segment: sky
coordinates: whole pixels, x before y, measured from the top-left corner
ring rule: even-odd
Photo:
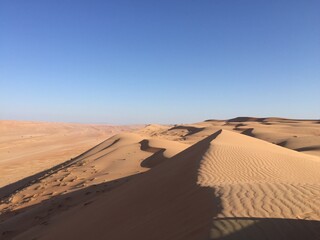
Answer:
[[[320,1],[316,0],[134,0],[37,0],[0,0],[0,119],[20,120],[123,124],[144,123],[185,123],[202,121],[206,119],[226,119],[238,116],[255,116],[262,117],[273,116],[293,118],[320,118]]]

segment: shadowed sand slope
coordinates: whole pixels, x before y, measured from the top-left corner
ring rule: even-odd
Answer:
[[[41,177],[37,176],[33,181],[18,190],[2,199],[2,215],[0,215],[0,233],[3,239],[130,239],[260,239],[319,239],[320,219],[320,161],[318,157],[301,153],[232,131],[218,129],[223,122],[213,123],[208,122],[177,127],[149,126],[138,134],[120,134],[111,138],[65,165]],[[173,137],[180,140],[172,141]]]
[[[19,232],[38,224],[42,224],[50,217],[61,211],[83,204],[88,204],[92,199],[97,197],[104,192],[108,192],[127,182],[136,175],[149,169],[149,166],[144,166],[145,159],[152,162],[156,160],[158,164],[164,162],[179,152],[189,147],[189,145],[160,139],[145,138],[140,135],[132,133],[123,133],[112,137],[76,158],[43,172],[30,177],[24,181],[20,181],[0,189],[1,204],[0,207],[0,222],[1,220],[0,228],[5,239],[10,239]],[[159,152],[161,151],[161,161],[159,161]],[[17,217],[12,217],[12,215],[17,215]]]
[[[46,219],[46,224],[39,224],[14,239],[58,239],[175,239],[183,237],[185,239],[208,238],[212,217],[217,211],[213,189],[197,186],[197,176],[201,157],[208,147],[210,142],[220,133],[216,133],[185,150],[142,175],[134,176],[119,187],[115,188],[111,191],[106,191],[99,195],[92,198],[87,205],[77,205],[59,215]],[[110,139],[111,146],[113,153],[122,144],[126,147],[132,147],[131,142],[142,142],[138,135],[126,135],[114,143],[116,139]],[[170,148],[175,143],[165,144],[169,141],[149,139],[149,144],[154,148],[159,148],[156,144],[160,141],[164,147]],[[40,204],[23,213],[36,218],[31,212],[38,212],[45,204]],[[15,229],[8,229],[12,223],[5,222],[1,225],[7,228],[6,235],[16,236]],[[94,150],[96,154],[101,153],[105,147],[101,146]],[[19,215],[14,218],[19,222]],[[142,145],[137,145],[138,150]],[[50,199],[55,203],[56,199]],[[7,221],[13,221],[13,217]],[[70,198],[67,193],[66,198]]]

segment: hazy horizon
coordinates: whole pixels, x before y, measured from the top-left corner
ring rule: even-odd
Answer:
[[[189,123],[212,119],[227,119],[239,116],[296,118],[301,119],[319,119],[320,93],[320,28],[319,1],[271,1],[259,2],[251,0],[241,1],[105,1],[0,1],[0,76],[1,82],[0,119],[63,122],[121,124],[165,123]]]

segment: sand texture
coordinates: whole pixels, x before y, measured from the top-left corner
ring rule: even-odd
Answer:
[[[320,240],[320,122],[316,120],[293,120],[277,118],[252,118],[242,117],[224,121],[218,120],[208,120],[200,123],[169,126],[159,125],[149,125],[143,128],[116,134],[75,158],[59,163],[49,169],[29,176],[28,181],[18,181],[0,188],[0,239],[40,240],[71,239],[101,239],[124,240],[128,239],[163,240],[181,239],[186,240],[211,239],[231,240],[236,239],[268,239],[273,240],[294,239]]]

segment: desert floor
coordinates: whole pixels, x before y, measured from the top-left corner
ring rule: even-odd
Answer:
[[[320,120],[297,120],[277,118],[258,118],[240,117],[228,120],[208,120],[203,122],[168,126],[160,125],[149,125],[143,128],[133,127],[110,128],[103,126],[90,125],[86,126],[60,125],[49,133],[45,123],[28,123],[24,126],[15,127],[15,122],[2,122],[0,145],[0,174],[6,176],[1,180],[3,186],[0,190],[0,239],[98,239],[132,239],[161,240],[182,239],[186,240],[207,239],[305,239],[316,240],[320,238]]]

